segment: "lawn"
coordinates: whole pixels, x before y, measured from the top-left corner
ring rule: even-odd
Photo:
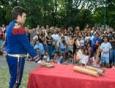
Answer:
[[[5,58],[6,57],[0,56],[0,88],[8,88],[9,83],[8,85],[9,79],[9,75],[8,68]],[[27,87],[28,76],[29,72],[37,66],[38,65],[32,62],[26,62],[23,76],[22,83],[20,87],[21,88],[27,88],[26,85]]]

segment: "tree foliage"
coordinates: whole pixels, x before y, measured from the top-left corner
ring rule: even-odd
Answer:
[[[0,16],[1,22],[0,20],[0,25],[5,24],[7,24],[11,19],[11,11],[13,7],[18,5],[23,7],[26,8],[26,9],[28,13],[27,22],[26,24],[31,26],[29,27],[35,27],[38,25],[46,25],[63,26],[74,26],[78,25],[82,27],[83,27],[87,24],[104,24],[104,20],[106,19],[107,20],[106,23],[107,24],[111,26],[114,26],[115,22],[115,0],[106,0],[108,1],[102,0],[0,0]],[[106,14],[105,12],[106,9]]]

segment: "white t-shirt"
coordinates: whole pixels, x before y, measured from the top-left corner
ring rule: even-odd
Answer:
[[[64,36],[64,38],[67,45],[68,43],[69,37],[68,36]]]
[[[111,43],[107,42],[108,43],[103,42],[100,47],[101,51],[102,49],[101,56],[104,57],[109,57],[109,53],[111,48],[112,48]]]
[[[61,40],[61,36],[58,34],[52,34],[51,36],[53,39],[55,43],[56,41],[56,46],[59,47],[59,44]]]
[[[80,42],[80,46],[84,46],[85,41],[82,39],[78,42]]]
[[[87,65],[87,64],[89,60],[89,56],[88,55],[84,55],[84,53],[80,58],[80,63],[86,65]]]
[[[54,41],[60,41],[61,37],[57,34],[52,34],[51,37],[52,37]]]
[[[85,39],[85,41],[90,40],[91,37],[90,36],[86,36]]]

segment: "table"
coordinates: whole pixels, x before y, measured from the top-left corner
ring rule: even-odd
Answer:
[[[94,77],[87,75],[76,72],[73,71],[73,65],[63,65],[55,64],[55,67],[53,68],[49,68],[41,67],[37,66],[39,67],[37,68],[31,72],[30,72],[28,81],[27,88],[115,88],[115,69],[106,69],[104,76],[100,77]]]

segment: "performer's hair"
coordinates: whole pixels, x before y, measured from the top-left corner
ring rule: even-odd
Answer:
[[[17,19],[17,16],[20,15],[20,16],[24,13],[26,13],[26,11],[23,7],[17,6],[13,8],[12,13],[12,17],[13,19]]]

